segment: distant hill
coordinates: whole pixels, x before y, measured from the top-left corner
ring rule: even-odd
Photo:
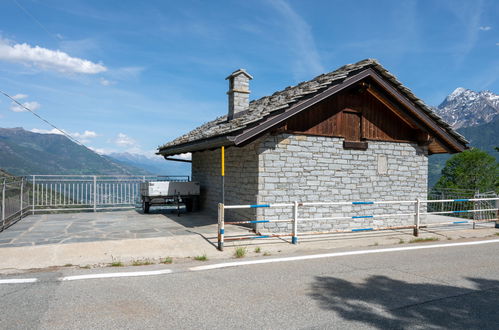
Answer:
[[[22,128],[0,128],[0,168],[14,175],[49,174],[86,174],[109,175],[144,175],[151,174],[147,171],[127,164],[123,164],[106,156],[102,156],[88,149],[73,142],[64,136],[56,134],[43,134],[27,131]]]
[[[458,88],[448,96],[435,110],[440,116],[461,134],[470,142],[470,146],[484,150],[493,156],[499,161],[499,153],[494,148],[499,146],[499,95],[493,93],[489,91],[475,92],[471,90],[463,88]],[[452,156],[447,154],[433,155],[429,157],[429,174],[428,183],[431,188],[438,180],[445,163]]]
[[[162,156],[156,156],[148,157],[144,155],[138,154],[126,153],[111,153],[106,156],[108,156],[115,160],[128,165],[145,170],[153,174],[160,175],[191,175],[191,164],[183,162],[169,161],[165,160]]]

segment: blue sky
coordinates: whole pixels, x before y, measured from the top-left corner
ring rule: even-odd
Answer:
[[[152,155],[156,147],[226,112],[227,82],[223,79],[237,68],[245,68],[254,78],[251,82],[252,100],[341,66],[367,58],[376,58],[429,105],[437,105],[457,87],[499,92],[499,1],[298,1],[286,0],[222,1],[108,1],[2,0],[0,4],[0,88],[92,148],[105,152],[134,152]],[[29,130],[47,131],[51,128],[29,113],[20,111],[4,96],[0,100],[0,127],[23,127]]]

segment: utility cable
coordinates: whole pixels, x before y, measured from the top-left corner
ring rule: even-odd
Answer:
[[[81,146],[94,153],[107,162],[113,165],[118,167],[126,173],[131,174],[131,172],[116,162],[114,162],[100,154],[94,151],[63,130],[59,128],[30,109],[5,92],[0,89],[0,93],[8,98],[19,106],[26,110],[38,118],[58,131],[73,142]]]

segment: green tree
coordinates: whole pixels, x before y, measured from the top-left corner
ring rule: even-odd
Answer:
[[[499,164],[494,157],[490,155],[486,152],[479,149],[474,148],[455,155],[448,160],[445,166],[442,170],[442,176],[436,184],[434,188],[441,189],[470,189],[484,191],[499,191]]]

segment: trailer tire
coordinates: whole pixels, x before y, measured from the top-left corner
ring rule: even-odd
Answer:
[[[150,205],[149,201],[148,203],[145,199],[143,199],[142,204],[143,213],[147,214],[148,212],[149,214]]]
[[[186,198],[184,198],[185,208],[186,206],[186,212],[192,212],[193,210],[193,199],[190,197]]]

